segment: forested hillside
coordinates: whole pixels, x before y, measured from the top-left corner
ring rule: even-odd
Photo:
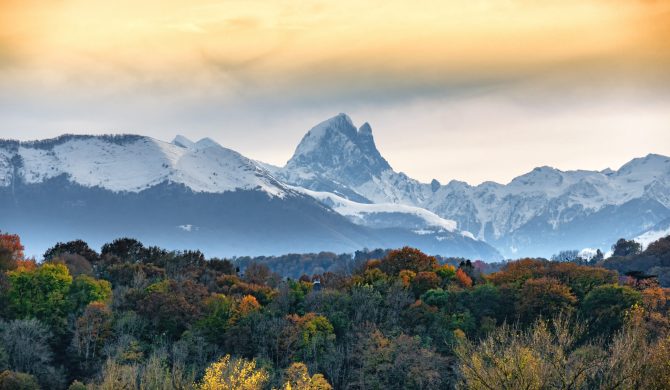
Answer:
[[[661,240],[642,253],[637,250],[598,263],[610,267],[626,263],[625,274],[597,266],[537,259],[523,259],[503,264],[498,272],[482,263],[459,259],[437,259],[412,248],[358,252],[354,255],[316,254],[266,258],[208,259],[199,251],[171,252],[130,239],[119,239],[104,245],[98,253],[81,240],[56,244],[38,261],[25,258],[19,236],[0,234],[0,389],[463,389],[657,389],[670,387],[670,343],[669,290],[659,287],[657,279],[646,271],[658,263],[650,261],[634,270],[637,259],[667,259],[670,237]],[[318,262],[316,274],[295,276],[309,262]]]

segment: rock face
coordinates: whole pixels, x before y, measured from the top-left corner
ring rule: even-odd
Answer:
[[[418,204],[417,200],[425,198],[425,190],[423,185],[401,173],[396,173],[382,156],[376,147],[370,126],[367,122],[357,129],[347,115],[340,114],[315,126],[302,139],[293,156],[284,167],[278,171],[278,175],[286,182],[312,190],[331,192],[359,202],[376,203],[384,202],[410,204]]]
[[[286,182],[314,190],[332,192],[360,203],[391,203],[416,206],[429,210],[443,218],[456,221],[458,228],[492,244],[508,257],[529,256],[546,256],[563,249],[588,247],[606,249],[620,237],[632,238],[670,216],[670,158],[654,154],[632,160],[616,171],[609,169],[602,171],[563,171],[550,167],[541,167],[516,178],[506,185],[487,181],[475,187],[463,182],[452,181],[442,186],[436,179],[428,184],[421,183],[393,170],[381,156],[374,144],[369,125],[365,124],[357,131],[349,118],[341,114],[318,125],[304,137],[294,156],[277,174]]]
[[[33,142],[0,141],[0,229],[20,233],[30,252],[37,255],[57,242],[81,238],[96,246],[120,236],[133,236],[149,244],[174,249],[198,248],[213,256],[255,255],[321,251],[352,252],[363,248],[394,247],[413,245],[433,253],[492,259],[501,257],[496,250],[485,243],[435,226],[432,234],[415,233],[431,223],[418,215],[413,229],[398,227],[397,223],[357,223],[347,216],[338,213],[300,188],[287,185],[262,164],[249,159],[208,139],[193,142],[181,136],[168,143],[141,136],[63,136],[55,139]],[[379,213],[364,214],[368,219],[381,218]]]

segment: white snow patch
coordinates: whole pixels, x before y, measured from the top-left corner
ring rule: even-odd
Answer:
[[[457,231],[457,224],[455,221],[442,218],[434,213],[419,207],[399,204],[388,203],[366,204],[352,201],[327,192],[321,192],[309,190],[299,187],[291,187],[295,190],[306,194],[329,206],[338,213],[345,216],[359,218],[364,218],[365,214],[376,213],[398,213],[411,214],[424,220],[427,226],[439,228],[449,232]]]
[[[585,248],[578,252],[578,257],[585,260],[590,260],[594,258],[597,254],[597,249],[595,248]]]
[[[666,236],[670,235],[670,226],[669,228],[658,230],[648,231],[634,238],[634,240],[642,245],[644,251],[650,244]]]
[[[0,187],[6,187],[10,185],[13,174],[13,168],[10,162],[12,157],[8,150],[0,149]]]
[[[414,233],[418,235],[425,235],[432,234],[435,232],[431,230],[421,229],[417,229],[419,230],[413,230],[413,234]]]
[[[460,231],[461,235],[467,238],[469,238],[477,241],[477,238],[471,232],[467,231]]]

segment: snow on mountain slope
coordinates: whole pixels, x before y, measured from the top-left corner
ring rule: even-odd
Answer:
[[[469,231],[458,231],[456,222],[442,218],[427,210],[418,207],[391,203],[379,203],[375,204],[354,202],[332,193],[308,190],[300,187],[291,187],[296,191],[315,199],[357,225],[367,228],[376,233],[380,241],[386,247],[414,246],[420,248],[428,253],[437,253],[449,256],[457,256],[493,261],[502,259],[499,252],[484,242],[476,239]]]
[[[670,235],[670,227],[660,230],[654,230],[648,231],[634,238],[634,240],[642,245],[643,250],[647,248],[650,244],[662,238]]]
[[[645,249],[652,243],[663,237],[670,235],[670,217],[656,224],[634,238],[633,239],[638,242],[642,245],[643,249]]]
[[[195,145],[195,143],[186,137],[182,135],[178,135],[173,139],[172,144],[185,148],[187,148],[191,147]]]
[[[0,187],[5,187],[10,185],[13,174],[14,169],[12,164],[11,159],[13,155],[8,149],[4,149],[0,146]]]
[[[607,248],[619,237],[632,238],[670,217],[670,158],[653,154],[632,160],[617,170],[587,171],[563,171],[545,166],[537,168],[504,184],[487,182],[474,186],[459,181],[422,183],[394,170],[376,148],[370,125],[366,123],[357,128],[346,114],[340,114],[317,125],[306,134],[285,166],[281,168],[251,160],[208,139],[195,142],[179,135],[170,144],[143,136],[63,136],[56,139],[34,142],[0,141],[0,188],[12,185],[17,177],[27,184],[38,183],[62,176],[82,186],[120,192],[138,193],[163,183],[179,183],[199,193],[220,193],[238,190],[259,190],[273,197],[282,197],[289,192],[307,194],[358,224],[370,227],[424,230],[428,227],[453,233],[456,226],[465,236],[471,232],[479,239],[495,245],[508,256],[533,255],[549,256],[557,250],[575,247]]]
[[[0,187],[0,212],[3,228],[23,234],[27,243],[44,249],[55,242],[79,238],[98,243],[123,234],[173,249],[194,247],[209,251],[218,256],[274,254],[325,250],[330,251],[353,251],[365,248],[391,248],[409,245],[434,254],[496,260],[502,256],[489,245],[454,230],[455,224],[425,210],[410,206],[357,204],[335,195],[329,196],[332,206],[338,201],[337,211],[349,211],[343,215],[321,201],[327,196],[314,193],[317,199],[280,182],[261,165],[206,138],[195,143],[181,136],[169,143],[141,136],[64,136],[55,139],[35,142],[0,141],[0,161],[5,185]],[[58,224],[59,229],[48,228]]]
[[[456,231],[458,224],[454,221],[445,219],[427,210],[418,207],[391,203],[368,204],[355,202],[336,195],[331,193],[314,191],[298,187],[292,187],[297,191],[304,193],[318,200],[342,215],[348,217],[357,224],[365,225],[369,225],[368,219],[372,216],[378,217],[381,215],[409,215],[416,218],[422,224],[412,227],[417,229],[426,228],[436,228],[443,231],[452,232]],[[402,227],[411,227],[405,225]]]
[[[171,182],[183,184],[197,192],[219,193],[238,189],[247,190],[261,190],[272,196],[283,196],[287,189],[264,169],[249,159],[208,139],[193,143],[182,137],[172,144],[145,137],[133,137],[126,142],[112,142],[106,137],[66,136],[47,143],[21,143],[15,152],[1,147],[0,169],[6,170],[4,177],[9,177],[8,160],[17,155],[22,161],[18,171],[25,183],[36,183],[65,174],[73,182],[88,187],[98,187],[117,192],[138,192],[165,182]],[[8,186],[8,179],[1,182]]]
[[[439,188],[431,199],[421,205],[444,217],[460,220],[455,215],[470,219],[468,223],[475,226],[460,227],[470,230],[476,231],[481,238],[487,235],[486,229],[490,229],[490,237],[499,238],[519,228],[540,215],[545,215],[550,225],[555,229],[581,215],[594,213],[608,206],[619,206],[636,199],[648,197],[658,201],[666,208],[670,208],[670,159],[657,155],[650,155],[644,158],[633,160],[615,172],[578,171],[562,171],[548,167],[537,168],[530,172],[514,179],[507,185],[492,183],[484,183],[478,186],[470,186],[464,183],[453,182]]]
[[[506,247],[501,249],[509,255],[527,253],[525,249],[532,248],[548,250],[562,244],[568,247],[573,243],[566,237],[578,236],[589,230],[589,225],[598,221],[597,240],[586,245],[604,245],[599,240],[608,240],[613,235],[643,230],[664,218],[670,211],[670,161],[668,157],[653,154],[632,160],[616,171],[609,169],[601,171],[563,171],[547,166],[537,168],[514,179],[506,185],[488,182],[473,186],[455,180],[443,185],[436,181],[429,184],[421,183],[391,168],[375,147],[370,126],[366,124],[357,130],[348,116],[341,114],[318,125],[307,133],[286,166],[276,173],[287,183],[323,192],[329,192],[359,203],[399,204],[424,208],[446,219],[457,221],[459,229],[473,232],[479,238]],[[625,227],[624,215],[630,220],[630,227]],[[365,137],[365,143],[358,140]],[[551,246],[544,245],[551,240]]]

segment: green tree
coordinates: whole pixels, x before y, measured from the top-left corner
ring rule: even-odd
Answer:
[[[289,331],[290,338],[295,338],[295,343],[296,351],[301,360],[307,362],[311,367],[318,368],[330,347],[335,340],[334,327],[326,317],[312,313],[308,313],[304,316],[290,315],[286,318],[295,326],[294,330]]]
[[[104,244],[101,250],[101,256],[106,257],[115,257],[124,262],[133,263],[140,262],[142,259],[145,252],[145,247],[140,241],[130,238],[119,238],[110,243]]]
[[[641,244],[633,240],[628,240],[621,238],[612,246],[613,256],[627,256],[636,255],[640,253],[642,249]]]
[[[562,284],[558,280],[551,278],[540,278],[536,279],[530,279],[526,281],[520,291],[520,295],[518,301],[518,313],[522,321],[527,324],[534,322],[538,317],[551,318],[561,313],[568,313],[572,312],[577,301],[570,288]]]
[[[227,340],[226,332],[231,325],[231,321],[233,317],[234,304],[233,299],[222,294],[216,294],[208,298],[205,301],[204,317],[198,321],[198,327],[210,342],[221,345]]]
[[[67,299],[72,282],[72,278],[64,265],[45,263],[33,270],[21,269],[9,272],[8,277],[10,286],[7,297],[12,315],[17,318],[36,318],[57,328],[64,325],[71,302]]]
[[[95,263],[99,260],[99,256],[97,252],[90,248],[88,244],[82,240],[75,240],[64,243],[60,242],[46,251],[43,256],[44,260],[48,261],[68,254],[81,256],[91,263]]]
[[[641,293],[627,286],[611,285],[603,285],[595,288],[588,293],[584,299],[581,306],[582,315],[590,323],[592,331],[606,335],[611,335],[617,330],[621,328],[624,323],[626,313],[633,305],[642,303],[642,297]]]
[[[112,294],[111,284],[105,280],[98,280],[86,275],[80,275],[75,278],[70,287],[69,296],[71,306],[75,312],[79,312],[85,308],[89,303],[98,301],[101,302],[107,302],[111,300]]]

